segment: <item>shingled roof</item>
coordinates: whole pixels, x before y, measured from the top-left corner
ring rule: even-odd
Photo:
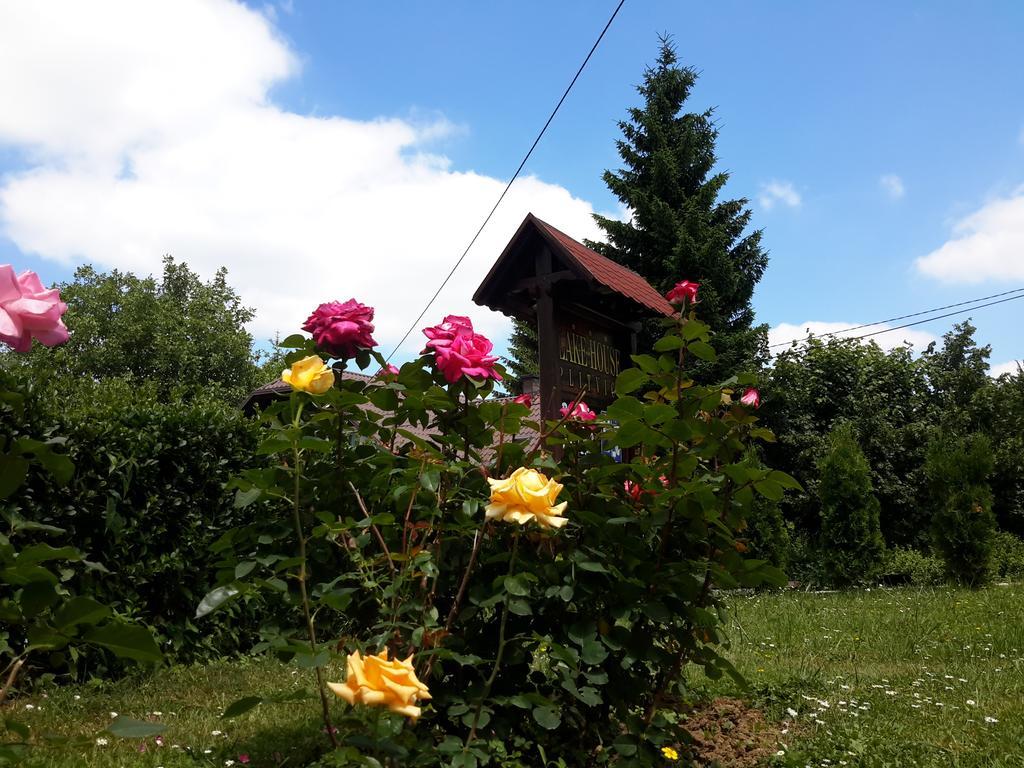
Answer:
[[[476,303],[510,314],[517,314],[510,310],[509,292],[517,278],[533,266],[523,264],[523,253],[529,253],[531,243],[536,244],[538,236],[547,245],[555,259],[569,269],[577,279],[596,284],[625,300],[624,306],[635,306],[637,316],[661,315],[670,317],[675,311],[671,304],[639,274],[605,257],[530,213],[526,217],[473,296]]]
[[[675,314],[674,307],[641,276],[632,270],[600,254],[540,219],[528,214],[528,219],[532,217],[542,230],[556,241],[566,255],[575,262],[595,280],[610,289],[646,307],[656,313],[668,316]]]

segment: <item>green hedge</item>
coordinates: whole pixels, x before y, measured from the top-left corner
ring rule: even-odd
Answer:
[[[19,428],[34,434],[65,437],[65,451],[76,465],[70,484],[60,488],[46,473],[36,473],[11,501],[29,519],[66,529],[69,541],[111,572],[91,573],[75,586],[79,593],[89,594],[153,628],[170,660],[186,662],[246,649],[254,642],[255,622],[247,619],[251,607],[242,604],[234,607],[235,616],[196,625],[191,619],[216,570],[210,546],[225,530],[248,523],[255,509],[236,511],[223,484],[252,461],[258,428],[235,408],[208,397],[183,402],[157,397],[152,391],[115,380],[82,383],[60,390],[16,381],[12,371],[0,371],[0,376],[26,394],[26,409]]]

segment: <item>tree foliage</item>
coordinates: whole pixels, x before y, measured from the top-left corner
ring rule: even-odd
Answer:
[[[988,478],[992,470],[992,451],[988,439],[984,435],[974,434],[963,437],[947,431],[938,433],[929,445],[926,468],[935,509],[932,532],[936,547],[943,558],[949,575],[962,584],[973,587],[983,586],[989,576],[990,561],[996,527]]]
[[[863,582],[874,575],[882,561],[884,546],[879,524],[879,504],[874,492],[869,465],[857,442],[853,424],[843,423],[836,426],[829,435],[827,451],[819,463],[819,484],[818,489],[821,505],[821,545],[826,554],[825,565],[831,576],[833,583],[844,586]]]
[[[623,138],[616,143],[624,167],[603,173],[606,185],[631,214],[626,221],[595,215],[608,241],[587,243],[602,254],[638,272],[663,294],[682,278],[700,282],[700,315],[713,331],[719,362],[704,367],[704,375],[714,380],[751,367],[765,356],[766,326],[754,324],[753,291],[768,265],[759,230],[749,231],[751,216],[746,199],[720,200],[730,174],[716,169],[715,143],[718,135],[712,110],[696,113],[682,111],[699,76],[693,68],[680,66],[672,41],[663,38],[656,66],[647,69],[638,90],[644,104],[629,110],[629,119],[619,123]]]
[[[28,355],[6,357],[5,365],[27,364],[38,378],[59,376],[67,387],[80,380],[124,379],[138,383],[151,381],[164,396],[173,392],[189,395],[198,391],[215,391],[226,400],[235,402],[260,383],[252,348],[252,337],[244,327],[253,317],[253,311],[243,305],[239,296],[228,284],[226,270],[219,269],[212,280],[205,282],[185,264],[165,255],[160,279],[115,270],[105,273],[86,265],[77,269],[73,281],[59,285],[62,299],[69,305],[64,319],[72,335],[68,343],[52,350],[37,347]]]

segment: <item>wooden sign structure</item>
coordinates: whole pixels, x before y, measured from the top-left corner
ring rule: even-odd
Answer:
[[[635,353],[640,321],[647,317],[670,316],[675,311],[671,304],[637,273],[603,256],[530,214],[526,217],[473,296],[475,303],[523,321],[534,323],[538,333],[539,393],[543,419],[558,418],[560,408],[576,399],[581,392],[589,406],[597,411],[608,405],[614,397],[614,381],[621,368],[631,365],[629,355]]]

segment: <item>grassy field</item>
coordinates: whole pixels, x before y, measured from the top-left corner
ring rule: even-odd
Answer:
[[[996,586],[976,593],[951,590],[877,590],[830,594],[763,595],[733,601],[731,657],[750,682],[751,690],[744,694],[726,682],[711,683],[694,674],[693,683],[711,695],[746,696],[779,725],[779,764],[801,766],[904,766],[981,767],[1024,766],[1024,587]]]
[[[709,696],[744,697],[763,710],[779,736],[775,765],[850,766],[1024,766],[1024,587],[994,587],[977,593],[949,590],[876,590],[837,594],[788,593],[734,599],[731,656],[752,684],[744,693],[730,683],[691,675],[694,688]],[[35,731],[73,738],[71,744],[33,749],[29,765],[66,768],[82,766],[223,766],[233,764],[302,766],[322,748],[315,706],[311,700],[265,705],[233,721],[218,719],[225,705],[246,694],[277,695],[299,692],[308,684],[307,674],[263,659],[168,670],[146,678],[92,686],[54,688],[17,701],[3,713],[29,724]],[[114,713],[167,724],[161,742],[105,740],[101,733]]]

